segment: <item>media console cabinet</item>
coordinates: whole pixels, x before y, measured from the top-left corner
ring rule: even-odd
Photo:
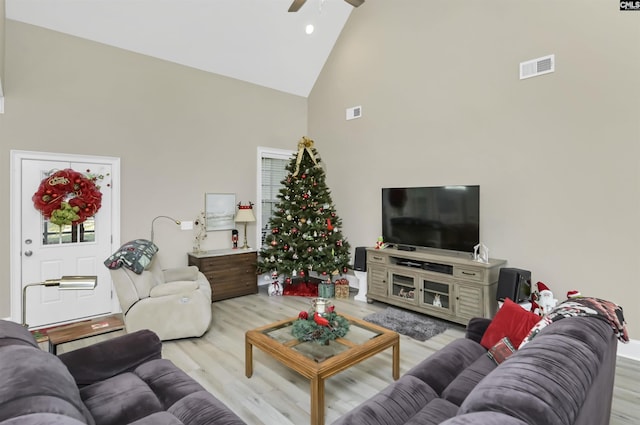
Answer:
[[[496,293],[499,269],[507,263],[503,260],[490,259],[488,263],[481,263],[465,257],[431,252],[427,250],[405,251],[394,248],[376,249],[367,247],[367,277],[368,285],[367,298],[390,304],[465,325],[474,317],[493,317],[497,309]]]
[[[258,293],[256,268],[257,264],[257,251],[252,249],[223,249],[194,253],[188,253],[188,265],[195,265],[207,278],[212,288],[212,302],[239,296]]]

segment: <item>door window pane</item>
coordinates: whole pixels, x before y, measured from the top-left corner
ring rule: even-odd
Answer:
[[[43,245],[54,245],[80,243],[95,242],[95,221],[94,217],[90,217],[82,223],[75,225],[62,225],[62,226],[52,223],[47,220],[43,220]]]

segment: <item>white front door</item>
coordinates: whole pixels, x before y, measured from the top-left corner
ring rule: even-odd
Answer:
[[[112,242],[112,165],[107,161],[86,162],[27,158],[20,161],[20,216],[21,220],[20,241],[20,274],[21,288],[28,284],[69,275],[95,275],[99,278],[96,288],[92,290],[60,290],[56,287],[30,286],[26,293],[26,322],[31,327],[40,327],[112,313],[112,287],[109,273],[103,262],[114,250]],[[68,168],[84,174],[104,176],[96,181],[102,195],[101,207],[94,216],[77,225],[57,225],[44,218],[40,211],[35,208],[33,198],[43,180],[53,172]]]

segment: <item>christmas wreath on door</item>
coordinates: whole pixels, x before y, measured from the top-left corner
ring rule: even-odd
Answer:
[[[52,173],[41,181],[39,188],[32,198],[35,208],[49,221],[60,226],[81,223],[94,216],[101,208],[102,194],[95,182],[104,176],[85,175],[72,169],[64,169]]]

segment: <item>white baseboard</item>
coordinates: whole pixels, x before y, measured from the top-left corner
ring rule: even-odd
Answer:
[[[631,358],[629,359],[640,361],[640,340],[635,340],[631,339],[627,344],[618,342],[617,355],[622,357]]]

